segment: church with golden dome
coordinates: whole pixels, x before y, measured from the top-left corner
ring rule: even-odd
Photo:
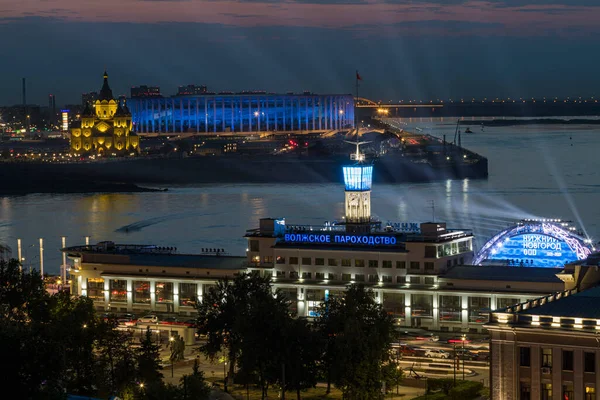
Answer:
[[[80,126],[71,129],[70,149],[72,154],[78,155],[124,156],[137,154],[139,150],[139,137],[132,131],[132,116],[125,103],[121,104],[113,98],[113,94],[108,83],[108,76],[105,71],[103,85],[98,98],[91,109],[87,103],[81,115]]]

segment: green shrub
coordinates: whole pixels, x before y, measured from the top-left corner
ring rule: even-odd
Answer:
[[[462,381],[460,384],[453,388],[449,392],[451,399],[462,400],[469,400],[477,398],[479,394],[483,387],[482,383],[473,381]]]

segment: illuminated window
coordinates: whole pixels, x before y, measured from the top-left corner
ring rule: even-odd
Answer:
[[[552,349],[547,348],[543,348],[542,350],[541,359],[541,363],[543,368],[551,368],[552,366]]]
[[[87,278],[87,297],[93,300],[100,301],[104,301],[104,279],[100,278]]]
[[[110,280],[110,293],[109,300],[112,302],[127,302],[127,284],[126,280],[112,279],[114,280]]]
[[[150,295],[150,282],[146,281],[133,281],[133,302],[136,303],[148,304],[151,302]]]
[[[365,266],[365,261],[361,259],[356,259],[355,262],[355,267],[357,267],[361,268]]]
[[[552,400],[552,384],[548,383],[542,383],[541,386],[541,399],[544,400]]]
[[[573,384],[563,384],[562,388],[563,394],[563,399],[568,400],[574,399],[574,395]]]
[[[585,400],[596,400],[595,391],[595,387],[586,385],[585,388]]]
[[[179,283],[179,306],[193,306],[197,299],[197,284],[193,283]]]

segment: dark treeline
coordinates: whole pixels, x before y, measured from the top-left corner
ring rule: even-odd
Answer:
[[[381,397],[384,382],[390,387],[398,384],[403,373],[391,356],[390,347],[396,336],[392,319],[375,300],[373,292],[362,285],[351,285],[341,297],[331,297],[320,306],[314,321],[295,317],[290,311],[289,301],[281,291],[272,289],[270,278],[254,274],[244,274],[231,279],[221,280],[204,295],[203,300],[198,306],[198,319],[199,333],[207,336],[207,341],[200,350],[211,359],[226,354],[229,370],[225,385],[240,384],[247,386],[255,383],[262,389],[262,399],[267,397],[269,388],[274,386],[295,392],[299,400],[302,390],[316,386],[318,379],[328,383],[328,393],[332,384],[342,391],[345,399],[377,399]],[[285,399],[285,391],[281,391],[281,397]]]
[[[286,391],[295,393],[300,400],[303,390],[315,387],[318,381],[327,383],[327,392],[333,384],[342,391],[346,400],[368,400],[381,398],[384,385],[391,387],[399,384],[402,372],[389,350],[396,337],[393,320],[375,300],[373,292],[361,285],[351,285],[344,294],[327,299],[320,307],[314,320],[296,317],[290,310],[290,300],[272,287],[270,279],[256,274],[242,274],[230,279],[220,280],[204,294],[203,301],[197,304],[199,334],[208,338],[199,350],[212,360],[224,358],[230,369],[224,382],[226,390],[234,384],[250,388],[258,387],[266,399],[270,389],[285,398]],[[129,332],[116,329],[116,321],[103,319],[96,314],[92,299],[72,296],[64,291],[50,296],[45,289],[41,277],[36,271],[25,273],[16,260],[0,262],[0,350],[3,356],[0,372],[5,390],[27,399],[66,399],[68,394],[101,398],[116,396],[124,400],[168,399],[181,400],[206,400],[211,393],[197,362],[191,374],[184,376],[177,385],[163,383],[160,348],[153,340],[149,329],[141,339],[134,339]]]
[[[105,321],[96,315],[92,300],[86,297],[73,297],[64,292],[53,295],[47,294],[40,276],[36,271],[29,273],[22,272],[18,261],[0,262],[0,351],[4,360],[0,365],[0,374],[5,392],[24,399],[65,399],[68,394],[106,398],[117,396],[124,400],[167,399],[181,400],[192,399],[206,400],[210,391],[196,364],[191,374],[183,377],[179,385],[163,384],[159,351],[159,346],[153,343],[150,330],[141,340],[134,340],[129,333],[117,330],[115,321]]]

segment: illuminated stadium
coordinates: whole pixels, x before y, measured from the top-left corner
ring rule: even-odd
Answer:
[[[318,131],[343,129],[354,125],[354,110],[353,97],[349,95],[319,95],[307,94],[214,94],[178,96],[167,98],[130,98],[127,103],[132,115],[132,122],[137,133],[195,133],[289,131]]]
[[[572,226],[570,222],[557,219],[544,219],[538,220],[526,219],[500,232],[485,243],[475,257],[473,263],[475,265],[490,264],[499,264],[532,267],[561,267],[569,262],[585,259],[594,249],[591,244],[591,240],[585,237]]]

